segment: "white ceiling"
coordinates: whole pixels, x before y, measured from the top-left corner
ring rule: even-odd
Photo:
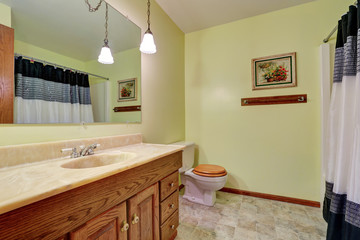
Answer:
[[[97,12],[90,13],[84,0],[7,0],[0,0],[0,2],[11,7],[12,21],[12,26],[15,30],[15,39],[67,56],[83,61],[87,61],[96,59],[104,43],[105,31],[105,4],[103,3]],[[109,7],[108,35],[109,45],[113,54],[118,52],[137,47],[140,45],[141,33],[141,29],[125,17],[110,6]],[[89,1],[93,6],[99,1]]]
[[[238,20],[290,7],[313,1],[316,0],[155,0],[185,34],[187,33]]]

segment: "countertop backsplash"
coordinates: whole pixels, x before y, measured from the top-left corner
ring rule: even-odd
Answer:
[[[61,149],[68,148],[72,148],[76,147],[78,152],[81,145],[87,146],[95,143],[100,144],[100,147],[94,151],[124,146],[133,144],[137,144],[142,142],[142,134],[130,134],[128,135],[120,135],[116,136],[100,137],[79,139],[75,139],[60,141],[49,142],[29,144],[18,145],[0,146],[0,168],[9,167],[18,165],[22,164],[33,163],[42,161],[46,161],[50,159],[55,159],[70,156],[71,152],[61,152]]]

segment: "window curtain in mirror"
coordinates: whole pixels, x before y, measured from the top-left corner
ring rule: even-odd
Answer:
[[[324,168],[326,183],[326,191],[323,208],[323,215],[328,224],[327,231],[327,240],[360,240],[360,44],[360,32],[359,28],[360,19],[359,2],[358,7],[350,6],[349,12],[341,18],[338,25],[338,29],[336,45],[333,84],[328,122],[327,126],[328,128],[326,140],[326,146],[324,158]]]
[[[19,57],[15,59],[15,89],[14,112],[14,119],[15,123],[68,123],[93,122],[93,115],[91,103],[88,75],[80,73],[76,73],[69,70],[64,71],[62,68],[57,68],[50,65],[44,65],[39,62],[33,62],[29,60]]]

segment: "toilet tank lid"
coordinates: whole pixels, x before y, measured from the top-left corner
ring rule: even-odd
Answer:
[[[171,143],[171,145],[179,145],[187,147],[190,146],[195,145],[195,143],[194,142],[180,141],[179,142]]]

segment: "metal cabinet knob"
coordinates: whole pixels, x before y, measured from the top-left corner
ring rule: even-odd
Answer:
[[[123,224],[121,230],[121,232],[124,232],[128,230],[129,229],[129,225],[124,219]]]
[[[139,218],[136,214],[136,212],[133,216],[132,224],[135,224],[139,222]]]
[[[175,205],[173,202],[170,206],[171,210],[172,209],[176,206]]]
[[[174,183],[173,182],[169,185],[172,187],[174,187]]]
[[[171,229],[175,229],[175,225],[171,225]]]

